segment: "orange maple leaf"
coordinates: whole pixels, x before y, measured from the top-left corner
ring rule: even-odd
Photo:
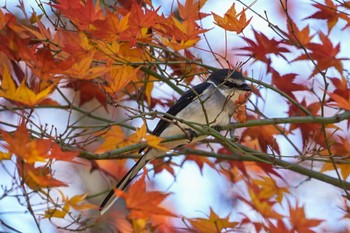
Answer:
[[[183,49],[189,48],[195,45],[200,39],[199,35],[207,31],[206,29],[202,29],[192,18],[190,18],[184,21],[179,21],[175,16],[171,16],[162,23],[155,28],[162,36],[162,42],[167,46],[176,51]]]
[[[71,161],[78,156],[79,152],[67,151],[62,151],[58,144],[48,139],[32,139],[29,133],[24,121],[23,120],[12,135],[5,131],[1,130],[0,131],[3,139],[7,144],[3,146],[7,151],[5,154],[9,155],[14,154],[26,163],[31,164],[38,162],[44,162],[49,159],[53,159],[63,161]]]
[[[164,171],[166,171],[174,177],[175,177],[175,174],[174,167],[178,167],[179,165],[171,160],[166,160],[166,161],[162,159],[155,159],[150,162],[153,166],[154,175],[158,174]]]
[[[248,26],[252,18],[252,17],[248,20],[246,19],[246,15],[245,13],[246,9],[243,9],[238,15],[235,9],[235,3],[232,4],[232,5],[227,11],[224,16],[225,17],[222,17],[212,12],[214,19],[214,23],[219,26],[226,30],[236,32],[237,34],[242,33],[244,29]]]
[[[331,163],[324,163],[324,164],[321,169],[320,172],[330,171],[334,171],[335,169],[339,169],[342,176],[344,180],[348,178],[350,174],[350,168],[349,164],[338,164],[335,166]]]
[[[26,162],[26,163],[33,164],[36,162],[44,162],[48,158],[48,154],[50,150],[52,142],[46,139],[31,139],[25,124],[24,121],[17,127],[17,130],[11,136],[7,131],[0,130],[3,140],[8,144],[3,146],[7,151],[8,154],[14,154]]]
[[[272,221],[268,220],[267,221],[268,225],[266,226],[265,227],[266,231],[270,233],[295,233],[295,231],[291,229],[289,229],[282,219],[277,219],[277,224],[275,225]]]
[[[310,42],[314,35],[310,35],[310,30],[309,25],[305,26],[302,30],[299,30],[298,26],[295,24],[293,20],[287,20],[287,26],[289,35],[290,43],[291,43],[299,47],[302,46],[307,46]]]
[[[63,182],[59,180],[58,180],[53,177],[53,173],[51,168],[45,165],[43,166],[34,166],[34,163],[30,164],[26,163],[18,158],[17,159],[17,167],[18,173],[24,183],[28,185],[32,190],[39,190],[43,188],[48,188],[57,187],[68,186]]]
[[[216,170],[214,163],[207,157],[203,156],[194,155],[190,154],[187,154],[184,159],[184,163],[186,161],[192,161],[196,163],[200,171],[201,175],[203,175],[203,170],[204,164],[208,165],[210,167],[215,170]]]
[[[50,159],[53,159],[61,161],[71,161],[79,155],[79,152],[75,151],[62,151],[61,147],[56,143],[52,142],[51,152],[50,155]]]
[[[120,40],[128,41],[133,48],[137,44],[135,43],[141,41],[144,42],[151,42],[153,33],[152,28],[157,24],[159,24],[164,21],[164,17],[157,14],[159,8],[156,9],[152,8],[143,7],[142,4],[138,4],[136,1],[132,1],[130,10],[125,9],[121,8],[119,11],[124,17],[128,17],[129,13],[128,25],[128,29],[123,31],[120,35]]]
[[[236,107],[234,112],[233,117],[236,121],[241,123],[245,123],[247,119],[247,115],[246,104],[248,98],[250,94],[250,93],[246,92],[248,93],[243,93],[239,95],[239,97],[235,103]]]
[[[5,13],[5,15],[3,11],[0,11],[0,30],[3,30],[8,23],[11,19],[13,16],[13,15],[9,13]]]
[[[126,31],[129,27],[129,17],[131,13],[130,12],[124,16],[123,17],[119,17],[118,12],[115,11],[111,12],[106,7],[106,17],[102,20],[98,20],[94,22],[94,26],[96,29],[90,34],[93,36],[99,39],[110,42],[119,40],[121,36],[122,33]]]
[[[128,136],[125,136],[123,131],[121,127],[116,125],[111,127],[102,137],[105,141],[103,142],[97,150],[98,153],[114,149],[123,147],[134,144],[141,143],[147,144],[149,146],[161,150],[168,151],[168,148],[161,145],[163,139],[159,137],[152,135],[147,135],[147,129],[145,124],[140,128],[136,128],[136,132]]]
[[[306,217],[304,208],[303,206],[299,207],[297,202],[294,209],[289,202],[289,212],[290,222],[292,226],[292,229],[296,232],[310,233],[314,233],[317,232],[310,229],[311,228],[316,227],[324,221],[325,220],[315,219],[310,219]]]
[[[350,142],[349,137],[342,137],[338,135],[337,136],[333,135],[331,136],[333,137],[329,137],[328,141],[333,141],[332,144],[332,146],[330,148],[332,154],[330,155],[333,156],[334,156],[338,158],[345,158],[350,157]],[[324,151],[321,151],[326,153],[321,153],[321,155],[325,155],[329,156],[328,150],[326,147]],[[336,140],[332,140],[335,138],[336,138]]]
[[[229,220],[229,216],[230,214],[225,217],[221,218],[214,212],[212,208],[210,208],[210,213],[208,217],[209,218],[197,218],[189,219],[190,224],[191,223],[192,227],[191,231],[196,232],[208,233],[221,232],[230,232],[233,228],[239,224],[239,222],[234,222]]]
[[[164,44],[164,45],[169,47],[176,51],[192,47],[194,45],[200,40],[199,34],[203,32],[202,30],[198,29],[198,25],[193,21],[187,20],[189,21],[186,21],[180,22],[176,17],[172,16],[171,18],[167,20],[168,23],[163,27],[166,29],[163,33],[165,36],[161,39]]]
[[[350,97],[350,90],[348,86],[348,80],[343,76],[342,75],[341,79],[337,78],[330,78],[331,81],[335,87],[335,91],[334,89],[333,93],[341,96],[346,99],[349,99]]]
[[[339,137],[338,135],[336,140],[335,140],[330,148],[331,152],[331,154],[329,154],[329,149],[325,149],[319,153],[322,155],[325,156],[332,156],[336,159],[349,159],[350,157],[350,143],[349,138],[345,137]],[[349,177],[350,173],[350,166],[347,164],[336,164],[336,166],[335,167],[333,163],[324,163],[324,164],[321,169],[320,172],[330,171],[334,171],[335,169],[339,169],[343,178],[343,179],[347,179]]]
[[[242,134],[242,139],[246,138],[244,137],[249,137],[254,140],[255,139],[257,139],[261,147],[262,151],[266,152],[268,148],[270,148],[277,152],[279,155],[280,151],[279,146],[276,140],[274,135],[282,133],[279,131],[284,129],[283,128],[279,126],[273,125],[263,125],[265,126],[260,126],[250,127],[244,130]],[[254,117],[250,116],[249,115],[248,119],[254,119]]]
[[[42,102],[47,99],[48,95],[52,93],[55,87],[55,83],[50,85],[41,85],[44,86],[37,94],[26,85],[24,79],[18,87],[17,87],[10,74],[7,66],[3,66],[2,79],[0,91],[0,97],[4,97],[8,100],[16,102],[30,107],[34,107]]]
[[[33,74],[41,80],[50,82],[50,81],[59,79],[62,76],[57,74],[61,74],[62,70],[64,70],[68,68],[63,66],[68,64],[65,62],[59,62],[59,60],[55,58],[53,54],[52,53],[52,47],[46,46],[45,46],[29,51],[31,52],[26,58],[27,65],[31,68]],[[68,65],[71,66],[71,64]]]
[[[92,0],[80,1],[82,0],[60,0],[55,4],[49,4],[57,9],[74,23],[78,28],[82,30],[92,31],[96,28],[92,24],[97,20],[103,20],[104,16],[103,12],[100,6],[100,1],[98,0],[95,7]]]
[[[149,191],[151,192],[146,191],[146,187],[145,176],[141,176],[143,177],[131,185],[127,193],[125,192],[121,193],[121,195],[125,200],[127,208],[130,209],[129,217],[133,219],[138,218],[144,218],[150,215],[163,215],[175,217],[176,215],[171,212],[160,205],[163,200],[169,196],[169,194],[162,193],[157,191]]]
[[[348,110],[350,111],[350,90],[348,90],[348,97],[347,99],[342,96],[339,95],[334,93],[328,93],[328,95],[336,102],[334,103],[327,104],[330,106],[335,106],[343,109]]]
[[[207,1],[208,0],[186,0],[184,5],[182,5],[178,0],[178,7],[179,15],[182,20],[200,20],[209,15],[209,14],[204,13],[200,12],[200,10],[204,5]]]
[[[37,16],[35,12],[34,12],[31,18],[33,18],[34,19],[36,24],[37,24],[37,27],[33,27],[34,22],[30,27],[28,27],[23,25],[19,25],[24,28],[32,34],[39,40],[42,41],[46,41],[46,40],[51,42],[54,43],[54,38],[52,38],[52,34],[53,34],[49,27],[47,29],[44,25],[40,20],[40,17]]]
[[[63,60],[63,64],[61,69],[65,70],[81,58],[85,57],[89,52],[93,53],[96,46],[95,41],[92,42],[91,37],[85,33],[81,31],[76,31],[78,32],[73,31],[59,30],[56,35],[58,42],[57,42],[64,53],[60,53],[55,56]],[[67,56],[70,55],[70,57]]]
[[[96,52],[95,50],[91,50],[91,51],[80,54],[74,55],[70,57],[62,63],[68,64],[71,66],[62,72],[64,74],[70,77],[71,78],[83,79],[87,80],[95,78],[104,74],[108,72],[111,68],[107,66],[93,66],[92,67],[93,63],[94,56]]]
[[[102,88],[100,88],[97,84],[90,80],[69,80],[69,82],[65,87],[74,89],[75,90],[79,92],[79,104],[80,106],[91,101],[95,99],[103,106],[106,111],[108,111],[107,104],[107,97]]]

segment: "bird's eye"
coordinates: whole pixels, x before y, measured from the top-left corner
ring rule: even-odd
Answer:
[[[230,88],[234,88],[238,89],[241,85],[239,85],[235,83],[228,81],[226,81],[222,84],[225,86]]]
[[[230,88],[234,88],[238,89],[243,83],[239,83],[229,80],[226,79],[223,83],[223,85]]]

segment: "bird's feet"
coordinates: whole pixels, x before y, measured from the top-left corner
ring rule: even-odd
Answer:
[[[189,141],[187,142],[190,143],[191,143],[193,139],[194,138],[198,137],[197,133],[192,129],[190,128],[186,128],[185,130],[185,134]]]
[[[219,132],[222,131],[222,126],[218,125],[214,126],[212,128],[217,131]]]

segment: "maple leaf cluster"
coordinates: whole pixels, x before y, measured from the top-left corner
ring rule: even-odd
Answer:
[[[208,215],[194,218],[184,216],[165,201],[172,193],[147,189],[149,174],[144,175],[123,192],[117,190],[116,194],[124,200],[128,214],[113,219],[113,225],[118,232],[172,232],[180,230],[195,232],[212,232],[237,231],[254,228],[258,232],[312,232],[327,220],[319,218],[309,218],[306,206],[299,198],[293,198],[293,189],[285,175],[292,180],[296,178],[290,173],[283,173],[282,168],[331,184],[344,190],[337,198],[345,198],[343,219],[348,220],[350,162],[350,98],[349,75],[346,69],[350,57],[343,51],[346,44],[336,33],[343,35],[350,27],[350,2],[326,0],[322,3],[312,2],[308,5],[313,12],[302,12],[303,18],[296,18],[292,11],[294,3],[283,1],[270,8],[279,7],[281,21],[273,22],[255,9],[255,2],[248,6],[242,1],[228,4],[222,15],[217,11],[204,12],[204,6],[211,1],[201,0],[172,1],[171,13],[165,13],[164,6],[157,7],[149,0],[120,1],[116,3],[88,0],[58,0],[45,3],[52,11],[33,12],[29,15],[20,0],[19,7],[23,12],[25,20],[20,19],[4,7],[0,9],[0,159],[1,165],[14,164],[13,180],[16,188],[6,189],[0,200],[18,187],[22,191],[28,211],[35,218],[64,219],[72,222],[65,230],[84,230],[88,227],[86,218],[97,224],[106,219],[97,215],[75,217],[72,213],[95,209],[86,199],[103,196],[104,192],[67,195],[62,189],[74,186],[57,178],[53,165],[60,161],[76,165],[78,156],[90,160],[91,173],[98,173],[120,179],[126,171],[126,161],[121,158],[139,158],[138,152],[146,147],[164,151],[169,150],[161,144],[164,139],[150,134],[148,122],[161,116],[155,109],[159,107],[166,109],[174,103],[175,98],[158,96],[155,92],[167,92],[169,88],[181,95],[195,81],[206,78],[202,75],[221,66],[240,70],[252,84],[252,93],[240,96],[234,116],[236,122],[226,127],[225,130],[237,129],[239,137],[231,139],[213,129],[204,128],[212,136],[202,143],[179,148],[150,163],[143,172],[153,171],[154,175],[166,172],[177,178],[177,171],[186,163],[194,163],[204,177],[206,169],[214,170],[241,191],[228,192],[229,198],[248,208],[251,212],[240,212],[234,205],[229,215],[218,213],[210,203]],[[58,127],[44,124],[45,112],[53,110],[68,113],[65,129],[60,133]],[[43,211],[35,212],[31,206],[32,192],[41,197],[42,202],[48,202]],[[225,38],[217,38],[221,42],[207,40],[206,34],[211,32],[212,26],[225,31]],[[264,20],[272,35],[254,24],[255,19]],[[277,117],[265,111],[281,108],[284,112]],[[269,103],[270,92],[278,95],[279,103]],[[250,71],[263,66],[263,79]],[[143,121],[142,127],[133,127],[134,119]],[[240,59],[242,64],[221,64]],[[209,57],[214,57],[216,64],[207,62]],[[226,47],[221,52],[212,46]],[[187,155],[173,160],[175,154]],[[213,26],[203,24],[209,18]],[[172,119],[171,123],[177,124],[181,119]],[[176,225],[174,219],[180,220],[182,224]],[[90,107],[97,100],[97,108]],[[103,114],[96,113],[101,109],[105,110]],[[317,28],[320,22],[326,26]],[[299,68],[302,63],[308,68]]]

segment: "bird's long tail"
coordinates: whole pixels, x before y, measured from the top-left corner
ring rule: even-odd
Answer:
[[[124,190],[137,175],[142,168],[150,161],[149,156],[147,156],[147,151],[135,164],[119,182],[116,186],[116,189],[120,190]],[[111,207],[117,200],[118,198],[119,197],[115,195],[115,192],[113,188],[105,198],[101,204],[99,208],[100,214],[102,215],[108,211]]]

